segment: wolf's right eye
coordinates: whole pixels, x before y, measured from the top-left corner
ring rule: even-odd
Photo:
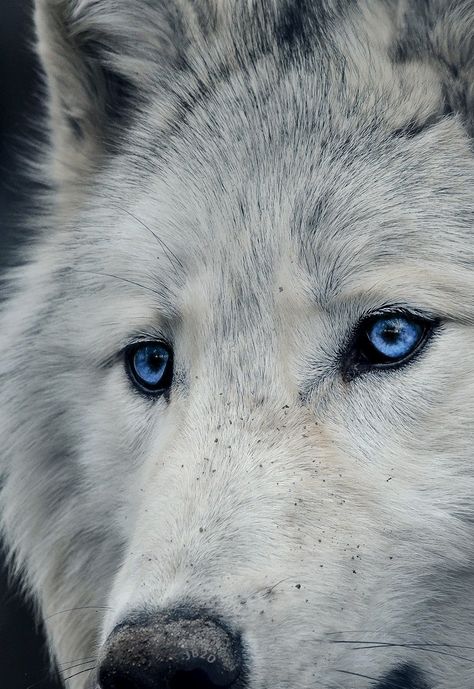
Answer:
[[[167,344],[157,341],[150,341],[146,342],[142,342],[132,345],[125,350],[125,362],[127,371],[132,382],[135,386],[143,392],[149,395],[156,395],[164,392],[171,386],[173,371],[173,361],[172,350]]]
[[[406,311],[394,310],[388,310],[377,313],[362,320],[355,333],[344,361],[344,374],[348,379],[369,370],[388,370],[398,368],[411,360],[424,346],[439,322],[428,318],[424,318]]]

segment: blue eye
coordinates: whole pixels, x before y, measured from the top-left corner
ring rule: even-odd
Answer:
[[[367,338],[376,353],[387,362],[397,362],[403,359],[412,353],[418,345],[424,334],[425,330],[424,326],[420,321],[401,316],[379,317],[370,323],[366,330]]]
[[[383,313],[366,318],[360,323],[348,351],[344,354],[343,365],[343,374],[346,379],[350,379],[362,373],[372,369],[385,369],[394,368],[410,360],[426,343],[438,322],[407,313],[391,312]]]
[[[155,341],[134,344],[128,348],[125,353],[126,366],[130,377],[136,387],[149,394],[156,394],[161,393],[170,387],[172,379],[173,367],[172,349],[164,343]]]

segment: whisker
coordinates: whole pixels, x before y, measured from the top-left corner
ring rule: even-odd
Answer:
[[[103,277],[108,277],[113,278],[138,287],[155,294],[161,296],[159,291],[136,281],[115,274],[99,272],[81,269],[76,269],[72,267],[68,268],[74,272],[93,275]]]
[[[274,584],[270,586],[266,586],[254,592],[250,597],[252,597],[260,593],[270,594],[268,593],[270,593],[277,587],[281,584],[291,579],[290,578],[289,576],[278,581]]]
[[[94,610],[98,611],[107,610],[113,609],[109,606],[80,606],[58,611],[44,618],[45,621],[49,620],[58,615],[66,613],[75,611],[88,610]]]
[[[66,672],[76,668],[84,665],[89,664],[92,662],[97,661],[98,657],[96,656],[73,664],[65,665],[67,664],[63,665],[57,666],[60,667],[62,672]]]
[[[171,255],[176,263],[184,270],[184,265],[178,257],[167,245],[150,227],[139,218],[125,208],[119,207],[117,208],[128,215],[132,218],[144,228],[149,231],[162,247],[171,263],[172,263],[170,256]]]
[[[427,647],[434,647],[455,649],[472,650],[474,651],[474,646],[466,645],[459,645],[447,643],[439,643],[423,641],[408,642],[407,644],[400,644],[399,642],[374,640],[344,639],[340,639],[334,640],[330,639],[327,643],[342,644],[372,644],[375,646],[394,646],[413,645]],[[362,630],[344,630],[332,632],[326,632],[324,637],[346,634],[373,634],[378,632],[380,630]],[[324,638],[319,641],[323,642]]]
[[[91,661],[97,658],[97,656],[90,656],[88,657],[79,658],[68,660],[69,661],[64,661],[61,663],[56,664],[60,667],[74,663],[77,663],[90,660]]]
[[[380,643],[373,645],[364,645],[353,647],[353,650],[369,650],[381,648],[393,647],[402,648],[413,649],[429,653],[433,653],[473,663],[474,659],[460,655],[451,653],[427,646],[414,643],[408,644]]]
[[[354,650],[367,650],[379,648],[395,647],[404,648],[413,648],[420,650],[448,655],[473,662],[472,659],[459,656],[455,656],[439,649],[447,648],[454,649],[474,650],[472,646],[467,646],[447,644],[424,642],[409,642],[405,643],[391,642],[376,641],[350,640],[330,640],[329,643],[334,644],[359,644],[360,646],[354,648]]]
[[[463,645],[459,645],[444,643],[438,643],[421,641],[401,643],[400,642],[386,641],[358,640],[349,639],[347,640],[329,640],[328,643],[339,644],[372,644],[375,646],[418,646],[429,647],[446,648],[470,650],[474,650],[474,646]]]
[[[378,632],[380,630],[370,630],[360,629],[356,629],[354,630],[343,630],[331,632],[326,632],[325,635],[327,636],[331,636],[345,634],[374,634]]]
[[[98,665],[94,665],[92,666],[87,668],[79,671],[67,677],[64,677],[62,681],[67,682],[76,677],[86,672],[90,672],[96,669]]]
[[[349,671],[345,670],[336,669],[336,672],[343,674],[354,676],[361,678],[370,680],[378,683],[380,678],[377,678],[363,674]],[[392,680],[390,685],[391,689],[406,689],[406,686],[398,683],[395,684]]]

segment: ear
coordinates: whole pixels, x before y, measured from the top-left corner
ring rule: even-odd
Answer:
[[[470,136],[474,136],[474,0],[401,0],[398,4],[398,18],[399,32],[395,50],[395,59],[401,62],[421,62],[430,63],[439,74],[445,100],[445,113],[453,112],[460,113],[463,118]]]
[[[60,184],[76,181],[96,163],[109,147],[117,143],[132,114],[153,90],[164,87],[183,59],[187,40],[183,26],[193,23],[192,11],[185,0],[187,17],[183,13],[178,0],[36,0],[36,23],[39,54],[46,73],[49,93],[49,112],[53,151],[53,175]]]

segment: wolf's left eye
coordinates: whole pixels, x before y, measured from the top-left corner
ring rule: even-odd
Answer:
[[[163,392],[170,387],[172,379],[173,368],[172,351],[170,347],[162,342],[153,341],[149,342],[143,342],[132,345],[125,350],[125,360],[127,371],[134,385],[147,394],[158,394]]]
[[[395,367],[411,359],[425,344],[435,325],[433,321],[413,315],[394,312],[388,312],[369,317],[360,323],[355,336],[349,358],[349,364],[346,368],[346,372],[356,374],[365,370],[376,368],[390,368]]]

